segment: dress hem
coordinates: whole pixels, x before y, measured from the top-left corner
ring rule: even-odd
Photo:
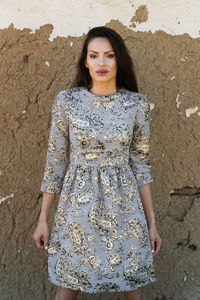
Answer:
[[[56,284],[55,281],[49,279],[47,280],[58,287],[61,287],[70,289],[74,291],[80,292],[88,294],[104,294],[119,293],[130,292],[128,291],[136,290],[140,288],[142,288],[152,283],[156,282],[156,279],[149,279],[145,284],[139,285],[135,288],[126,289],[126,290],[111,291],[109,292],[110,291],[102,292],[91,292],[79,289],[72,289],[74,288],[64,286],[60,284],[60,286],[57,282]]]

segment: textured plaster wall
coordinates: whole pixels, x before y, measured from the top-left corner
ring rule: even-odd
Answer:
[[[150,31],[162,30],[172,35],[188,33],[192,38],[200,37],[200,23],[199,19],[200,1],[196,0],[90,0],[66,0],[36,0],[32,1],[22,0],[0,0],[0,28],[7,28],[12,22],[18,29],[30,28],[34,31],[44,24],[52,24],[54,28],[50,36],[50,40],[57,36],[66,36],[70,35],[78,37],[89,30],[87,28],[102,25],[112,20],[118,20],[124,25],[129,28],[133,28],[132,19],[138,9],[142,6],[146,6],[148,11],[148,18],[143,22],[136,20],[136,31]]]
[[[155,180],[153,186],[153,198],[159,230],[163,239],[163,245],[160,253],[155,259],[157,282],[145,289],[149,300],[200,300],[200,273],[199,269],[200,253],[200,166],[199,162],[200,144],[200,61],[199,57],[200,41],[193,27],[183,17],[185,13],[179,1],[172,2],[181,8],[175,15],[171,1],[142,1],[116,1],[81,2],[93,6],[93,12],[96,4],[104,11],[103,7],[113,8],[116,20],[102,19],[102,24],[117,30],[123,37],[134,61],[140,90],[150,100],[152,111],[151,136],[151,150],[152,174]],[[1,27],[0,34],[0,137],[0,232],[1,239],[0,254],[0,300],[44,300],[54,299],[56,288],[47,281],[47,253],[36,248],[32,238],[40,210],[41,199],[40,186],[44,169],[52,101],[58,92],[71,86],[75,73],[75,67],[84,37],[84,31],[88,30],[88,18],[91,26],[98,25],[90,15],[90,11],[85,12],[85,23],[79,27],[78,36],[69,36],[70,29],[76,30],[77,18],[63,30],[57,28],[62,24],[58,12],[51,7],[47,9],[46,0],[25,6],[25,1],[0,1],[0,11],[5,19],[0,18]],[[162,23],[166,25],[159,9],[165,4],[166,9],[179,20],[185,20],[188,33],[178,35],[178,25],[172,27],[173,21],[168,23],[169,32],[155,31],[154,23],[163,30]],[[80,293],[78,299],[110,299],[115,300],[124,298],[121,294],[90,296]],[[180,1],[190,10],[194,12],[198,5],[197,1]],[[132,12],[124,16],[121,10],[123,5],[127,7],[126,13],[134,5]],[[70,3],[73,14],[78,2],[70,2],[68,13],[70,15]],[[56,200],[51,211],[49,224],[51,224],[56,205]],[[21,21],[17,15],[17,8],[23,12]],[[145,25],[153,31],[142,32]],[[150,21],[154,13],[158,16],[156,20]],[[121,13],[128,25],[118,17]],[[35,9],[30,19],[30,7]],[[195,24],[195,12],[190,23]],[[40,27],[42,23],[51,23]],[[44,17],[48,12],[49,18]],[[11,19],[13,24],[9,26]]]

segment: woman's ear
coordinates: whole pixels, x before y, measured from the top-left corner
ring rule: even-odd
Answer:
[[[88,68],[88,65],[86,60],[85,63],[85,67]]]

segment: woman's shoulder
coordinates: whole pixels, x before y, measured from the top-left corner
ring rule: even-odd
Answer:
[[[129,99],[131,98],[135,100],[138,99],[138,101],[143,102],[149,102],[146,96],[143,94],[139,92],[136,92],[125,89],[123,89],[123,90],[125,94],[126,95],[127,95]]]
[[[55,104],[68,105],[68,103],[70,104],[75,98],[78,99],[80,98],[80,95],[81,87],[72,87],[72,88],[61,90],[58,93],[54,100],[54,102]]]
[[[127,102],[128,100],[129,104],[130,102],[139,107],[142,106],[149,106],[150,104],[147,98],[144,94],[138,92],[134,92],[126,89],[123,89],[123,92],[125,96]]]
[[[71,88],[62,90],[58,93],[57,97],[59,98],[70,99],[68,100],[72,99],[72,97],[77,95],[81,92],[82,88],[83,87],[73,87]]]

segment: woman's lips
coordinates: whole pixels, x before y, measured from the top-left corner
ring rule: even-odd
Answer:
[[[97,73],[97,74],[101,76],[103,76],[107,74],[109,72],[105,70],[100,70],[95,72]]]

